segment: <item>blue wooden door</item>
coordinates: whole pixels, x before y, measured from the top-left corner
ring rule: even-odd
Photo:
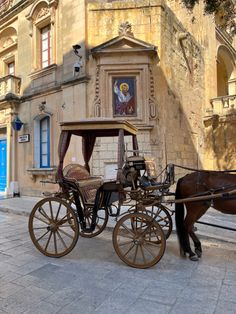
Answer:
[[[7,146],[6,139],[0,139],[0,191],[5,191],[6,185],[6,179],[7,161]]]

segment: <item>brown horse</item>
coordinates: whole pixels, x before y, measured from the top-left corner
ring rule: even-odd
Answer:
[[[212,207],[226,214],[236,214],[236,174],[231,174],[225,171],[198,171],[189,174],[178,180],[175,195],[176,204],[175,205],[175,214],[176,228],[180,246],[181,253],[184,255],[189,254],[189,258],[192,260],[198,260],[202,253],[201,243],[200,242],[193,230],[194,224],[198,219],[205,214],[209,207]],[[186,198],[191,198],[194,197],[198,197],[197,201],[186,202],[184,203],[180,200]],[[195,248],[195,254],[192,250],[190,245],[189,236],[192,238]],[[186,208],[186,215],[185,217],[184,204]],[[220,195],[219,198],[216,194]]]

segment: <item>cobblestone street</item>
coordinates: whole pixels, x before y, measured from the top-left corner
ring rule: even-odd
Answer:
[[[193,262],[179,257],[177,241],[174,233],[168,238],[165,255],[155,267],[144,270],[136,269],[126,266],[116,255],[112,246],[111,231],[105,231],[97,237],[92,239],[79,238],[77,245],[69,255],[59,259],[48,258],[36,250],[29,237],[27,224],[29,217],[15,214],[0,212],[0,313],[10,313],[14,314],[23,313],[65,313],[100,313],[104,314],[117,313],[127,313],[131,314],[146,313],[194,313],[219,314],[236,313],[236,258],[235,243],[226,242],[205,237],[201,238],[203,246],[203,258],[198,262]]]

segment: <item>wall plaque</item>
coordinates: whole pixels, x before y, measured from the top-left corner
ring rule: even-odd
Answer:
[[[18,138],[18,143],[23,143],[31,141],[30,140],[30,134],[22,134],[24,135],[19,135]]]

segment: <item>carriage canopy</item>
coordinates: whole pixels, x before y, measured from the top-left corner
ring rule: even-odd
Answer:
[[[132,136],[133,151],[138,151],[138,146],[136,134],[137,134],[137,128],[128,121],[124,121],[112,119],[106,119],[90,119],[82,120],[71,122],[64,122],[60,123],[61,129],[61,133],[58,148],[59,162],[57,174],[58,181],[63,181],[63,164],[66,153],[70,143],[71,135],[82,136],[82,152],[85,164],[86,169],[90,172],[89,162],[92,154],[95,142],[97,137],[111,137],[118,136],[118,154],[117,163],[118,169],[117,176],[117,180],[121,180],[122,173],[121,169],[124,161],[124,151],[125,153],[124,136]]]

